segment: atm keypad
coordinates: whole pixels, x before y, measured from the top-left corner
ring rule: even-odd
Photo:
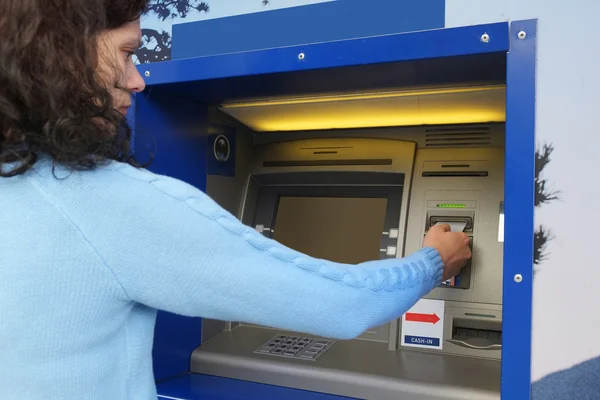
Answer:
[[[254,353],[259,354],[285,357],[308,360],[315,360],[322,356],[325,352],[336,343],[332,340],[318,340],[304,337],[277,335],[255,350]]]

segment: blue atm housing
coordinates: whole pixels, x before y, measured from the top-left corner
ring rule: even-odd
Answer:
[[[212,142],[215,132],[227,134],[211,124],[208,118],[208,106],[243,98],[289,95],[303,95],[344,90],[371,90],[386,86],[403,87],[426,85],[449,85],[469,81],[506,84],[505,179],[505,224],[503,302],[503,336],[501,394],[502,399],[518,400],[530,398],[532,275],[534,216],[535,103],[536,20],[528,20],[367,37],[215,55],[203,55],[138,66],[147,83],[146,91],[136,96],[135,114],[131,120],[136,129],[135,148],[141,153],[151,147],[156,158],[150,170],[183,180],[202,190],[206,189],[207,173],[229,175],[235,170],[235,156],[224,167],[212,165]],[[222,398],[269,398],[273,396],[280,398],[334,398],[326,395],[269,387],[260,384],[236,382],[227,384],[217,378],[190,374],[190,355],[201,343],[202,320],[159,312],[156,326],[153,357],[155,375],[161,395],[188,399],[201,398],[217,387]],[[192,55],[195,50],[178,48],[177,54]],[[235,146],[235,136],[229,135],[230,141]],[[481,40],[485,34],[491,40]]]

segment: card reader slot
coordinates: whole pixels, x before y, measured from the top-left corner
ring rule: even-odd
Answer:
[[[452,335],[451,339],[446,339],[449,343],[468,348],[480,350],[500,350],[502,347],[502,329],[500,320],[478,319],[459,317],[454,317],[452,323]]]
[[[464,230],[465,231],[473,231],[473,219],[470,217],[457,216],[439,215],[434,216],[430,216],[429,220],[429,224],[428,228],[434,226],[438,223],[457,222],[466,224]]]

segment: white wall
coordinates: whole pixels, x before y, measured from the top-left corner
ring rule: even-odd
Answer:
[[[600,33],[597,23],[600,16],[600,0],[576,0],[572,2],[557,0],[446,0],[446,26],[451,27],[512,20],[539,18],[536,134],[538,143],[549,142],[555,147],[550,164],[544,170],[545,175],[561,193],[559,200],[540,207],[536,212],[536,223],[542,223],[552,229],[555,238],[548,244],[549,258],[540,265],[534,281],[533,334],[533,358],[532,379],[536,380],[547,374],[600,355],[600,264],[595,250],[600,247],[595,218],[600,215],[600,126],[597,121],[600,114],[600,46],[597,38]]]

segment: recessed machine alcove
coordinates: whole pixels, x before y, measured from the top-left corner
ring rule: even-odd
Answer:
[[[533,130],[532,81],[519,86],[514,74],[519,62],[531,63],[530,34],[509,53],[508,49],[517,38],[512,26],[499,24],[404,34],[176,61],[139,68],[149,76],[149,89],[138,99],[136,125],[141,134],[135,146],[144,146],[144,132],[159,136],[160,151],[178,151],[157,164],[155,171],[173,175],[202,187],[212,198],[260,233],[306,254],[352,264],[369,260],[401,257],[421,248],[429,227],[446,222],[468,234],[474,257],[457,278],[443,282],[424,298],[443,307],[424,321],[440,331],[438,338],[411,328],[413,319],[403,317],[381,326],[372,327],[355,339],[342,341],[233,321],[202,320],[201,340],[189,354],[189,373],[215,375],[357,398],[476,399],[523,398],[524,392],[509,398],[525,382],[507,367],[523,359],[517,337],[529,342],[531,253],[533,201],[516,195],[517,188],[533,190]],[[173,342],[161,333],[156,343],[155,364],[174,359]],[[214,160],[213,141],[224,136],[232,149],[230,160]],[[535,23],[527,20],[520,29],[535,29]],[[510,278],[517,273],[526,278],[524,283]],[[289,302],[290,313],[300,299]],[[193,175],[208,172],[201,180]],[[492,41],[479,40],[486,33]],[[525,178],[513,169],[518,165]]]

